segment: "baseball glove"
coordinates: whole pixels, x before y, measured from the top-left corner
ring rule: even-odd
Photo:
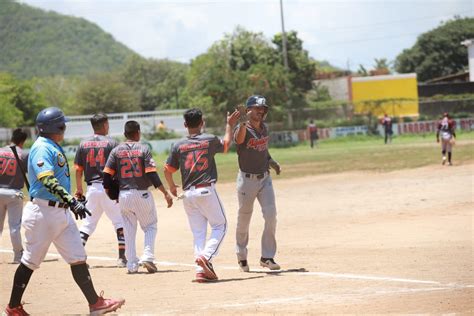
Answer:
[[[244,123],[248,122],[249,118],[248,117],[246,106],[242,104],[240,104],[237,106],[237,110],[241,113],[240,114],[238,121],[240,123]]]
[[[451,146],[454,146],[456,142],[454,137],[452,137],[449,142]]]
[[[110,187],[107,192],[108,197],[112,200],[118,200],[119,198],[119,191],[120,193],[119,186],[119,182],[117,179],[113,179],[111,183]]]

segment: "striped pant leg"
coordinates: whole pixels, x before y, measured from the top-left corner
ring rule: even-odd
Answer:
[[[148,191],[137,191],[134,200],[134,206],[136,210],[136,215],[139,223],[144,233],[144,249],[141,261],[155,261],[155,245],[157,233],[157,212],[152,194]]]
[[[134,194],[130,191],[121,191],[119,199],[120,199],[120,207],[123,221],[123,225],[125,238],[125,242],[127,246],[125,250],[125,254],[128,260],[127,265],[128,270],[134,270],[138,268],[138,258],[136,252],[136,244],[137,222],[137,217],[134,211],[134,205],[133,200]]]

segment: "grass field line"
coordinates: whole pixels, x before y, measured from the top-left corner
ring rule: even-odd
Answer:
[[[474,285],[469,285],[454,283],[444,283],[436,281],[422,280],[400,278],[396,277],[376,276],[341,273],[317,272],[308,271],[306,272],[298,272],[292,273],[293,275],[310,276],[315,276],[327,278],[363,280],[393,282],[419,284],[428,284],[437,285],[447,289],[464,288],[474,288]],[[172,262],[166,261],[155,261],[156,265],[167,266],[172,266],[195,267],[194,264]],[[252,269],[251,272],[256,273],[277,274],[288,272],[293,272],[295,271],[281,270],[271,271],[264,269]],[[106,257],[102,256],[88,256],[88,259],[94,260],[115,262],[117,258]],[[240,269],[236,266],[216,266],[219,268],[227,270],[236,270]],[[47,253],[47,256],[59,259],[60,255],[55,253]],[[13,250],[0,249],[0,253],[13,253]]]

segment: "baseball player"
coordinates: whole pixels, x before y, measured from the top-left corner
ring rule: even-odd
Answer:
[[[450,118],[448,113],[445,112],[442,119],[439,121],[437,130],[436,137],[438,144],[440,141],[440,133],[441,135],[442,157],[442,164],[445,165],[446,161],[446,152],[448,152],[448,165],[452,167],[452,146],[456,136],[455,131],[455,121]]]
[[[24,179],[20,168],[19,163],[16,159],[14,154],[9,146],[0,148],[0,237],[3,231],[4,223],[7,212],[8,212],[8,220],[10,232],[10,237],[14,254],[13,259],[13,263],[19,264],[23,252],[22,241],[20,232],[23,206],[23,194],[22,189],[24,185]],[[13,130],[11,141],[11,146],[16,146],[17,152],[24,170],[26,170],[27,154],[21,151],[28,135],[20,128]]]
[[[249,226],[253,210],[253,205],[256,198],[260,202],[265,223],[261,241],[261,254],[260,265],[273,270],[277,270],[281,267],[273,260],[276,253],[276,210],[275,197],[269,170],[271,166],[279,176],[281,170],[280,166],[270,155],[268,149],[269,136],[267,126],[264,122],[268,111],[268,106],[264,97],[259,95],[255,95],[248,98],[246,102],[246,111],[248,122],[242,121],[236,127],[234,133],[234,141],[237,145],[238,162],[240,170],[237,177],[237,186],[239,207],[236,234],[236,250],[240,271],[249,272],[249,266],[247,260],[247,248],[249,237]]]
[[[103,169],[112,149],[119,145],[114,139],[108,136],[109,128],[108,117],[104,114],[96,114],[90,120],[94,131],[94,135],[83,140],[79,146],[75,157],[76,181],[77,189],[75,195],[79,200],[84,198],[83,193],[82,180],[84,175],[87,186],[87,192],[85,198],[87,201],[87,208],[91,211],[92,215],[84,219],[80,232],[83,245],[85,246],[90,235],[95,231],[98,222],[104,211],[111,221],[117,233],[119,257],[117,263],[117,267],[126,267],[127,261],[125,255],[125,242],[122,219],[119,206],[118,201],[112,201],[107,195],[103,187]]]
[[[313,148],[314,148],[315,143],[317,146],[318,134],[317,127],[312,118],[309,123],[307,129],[309,138],[310,140],[310,147]]]
[[[127,140],[113,149],[107,161],[104,170],[104,188],[108,191],[111,187],[112,177],[116,176],[120,183],[119,202],[124,226],[125,240],[127,245],[126,252],[128,274],[138,273],[139,260],[150,274],[158,271],[154,261],[154,252],[157,229],[157,213],[152,195],[148,188],[152,185],[163,193],[169,207],[173,206],[172,198],[161,182],[156,170],[156,166],[149,148],[145,145],[139,142],[141,134],[139,122],[129,121],[125,123],[124,134]],[[137,220],[145,234],[144,244],[144,252],[140,261],[136,254],[136,246]]]
[[[10,300],[5,310],[5,315],[28,315],[21,304],[23,294],[34,270],[38,268],[45,257],[51,243],[53,243],[64,260],[71,265],[71,271],[74,279],[88,301],[91,315],[97,315],[116,310],[124,304],[125,300],[121,299],[106,299],[96,294],[86,262],[86,253],[82,245],[78,229],[68,209],[72,211],[77,219],[82,219],[91,214],[85,206],[70,194],[70,182],[69,165],[63,150],[59,144],[64,138],[66,118],[61,110],[54,107],[41,110],[36,119],[39,136],[30,150],[28,161],[28,174],[31,185],[29,192],[31,200],[25,206],[22,222],[25,233],[25,248],[20,264],[15,273]]]
[[[381,120],[381,124],[382,124],[384,128],[385,144],[390,143],[391,143],[392,139],[393,132],[392,125],[392,119],[386,114],[384,114],[384,118]]]
[[[214,157],[216,153],[226,153],[231,142],[232,127],[236,124],[240,112],[236,111],[227,116],[226,132],[223,141],[213,135],[200,133],[204,124],[202,113],[199,109],[191,109],[186,111],[184,115],[185,125],[188,131],[189,135],[172,146],[170,154],[165,165],[164,173],[172,194],[177,197],[177,186],[174,182],[172,174],[180,168],[183,191],[183,203],[194,239],[194,252],[196,265],[196,282],[203,282],[213,281],[218,279],[211,262],[216,255],[227,231],[227,222],[224,209],[215,188],[217,180],[217,171]],[[211,234],[206,243],[208,222],[211,227]]]

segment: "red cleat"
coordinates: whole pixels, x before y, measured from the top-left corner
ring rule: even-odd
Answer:
[[[23,309],[23,305],[21,304],[18,306],[14,308],[10,308],[10,307],[7,303],[7,305],[3,314],[7,316],[26,316],[30,315]]]
[[[201,283],[205,283],[217,281],[215,279],[211,279],[207,278],[205,273],[203,272],[198,272],[200,273],[196,273],[196,277],[194,281],[194,282]]]
[[[90,309],[90,315],[100,315],[115,311],[119,308],[125,303],[125,299],[109,299],[103,298],[103,291],[102,291],[99,297],[97,302],[93,305],[89,305]]]
[[[195,262],[202,268],[204,269],[204,274],[205,274],[207,279],[213,280],[217,280],[218,278],[215,272],[211,263],[203,256],[199,256],[196,260]]]

